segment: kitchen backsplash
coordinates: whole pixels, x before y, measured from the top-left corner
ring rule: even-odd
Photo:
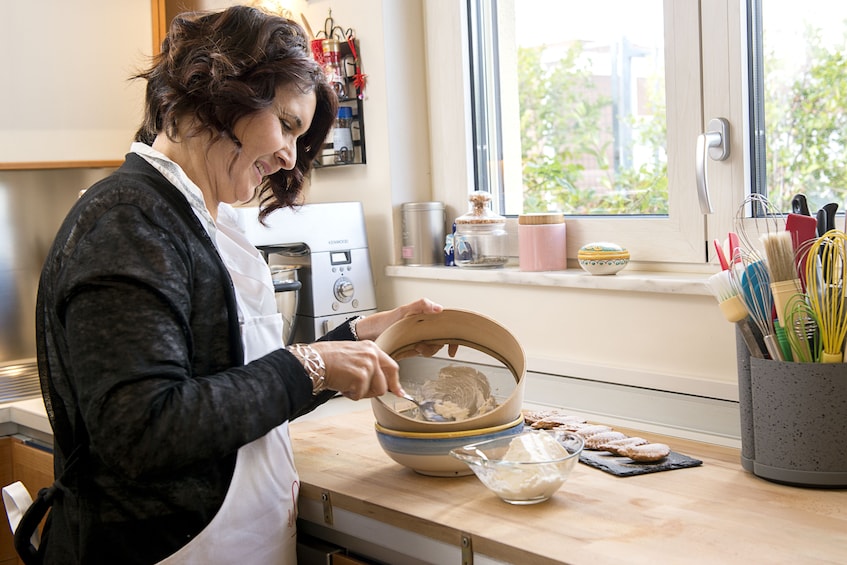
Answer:
[[[113,169],[57,169],[47,170],[0,171],[0,365],[35,358],[35,304],[38,282],[44,259],[61,222],[82,189],[86,188],[109,173]]]

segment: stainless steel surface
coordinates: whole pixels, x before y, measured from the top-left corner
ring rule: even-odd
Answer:
[[[282,265],[298,265],[301,287],[293,340],[297,342],[313,341],[353,316],[376,312],[376,300],[362,205],[358,202],[308,204],[296,209],[281,209],[270,215],[262,226],[258,221],[258,207],[237,207],[242,224],[250,241],[264,252],[271,267]]]
[[[77,198],[80,190],[86,188],[109,173],[112,169],[55,169],[57,170],[0,171],[0,365],[35,357],[35,303],[40,272],[48,250],[64,217]]]
[[[41,396],[41,391],[37,368],[35,361],[22,361],[19,363],[0,366],[0,403],[22,400]]]
[[[272,279],[274,283],[275,297],[278,312],[283,316],[283,343],[290,345],[293,341],[293,329],[296,321],[300,291],[302,287],[298,277],[299,266],[283,265],[276,265],[271,268]]]
[[[443,263],[443,250],[445,243],[445,223],[446,217],[444,204],[440,202],[417,202],[402,204],[402,246],[401,253],[404,263],[411,266],[424,265],[438,265]]]

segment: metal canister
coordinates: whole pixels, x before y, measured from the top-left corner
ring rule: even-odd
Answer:
[[[416,202],[412,203],[404,203],[401,208],[402,214],[402,246],[401,253],[404,264],[412,266],[439,265],[443,263],[443,249],[445,238],[445,205],[441,202]]]

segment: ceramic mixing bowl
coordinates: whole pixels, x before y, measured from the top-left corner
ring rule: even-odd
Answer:
[[[473,474],[471,470],[464,462],[458,460],[450,455],[450,451],[470,443],[510,437],[522,432],[524,428],[524,420],[522,415],[516,419],[506,424],[482,429],[448,432],[405,432],[386,428],[377,423],[375,428],[379,444],[388,456],[396,462],[413,470],[420,474],[431,476],[461,476]]]
[[[490,318],[474,312],[457,309],[445,309],[440,313],[411,316],[398,321],[383,332],[375,342],[394,359],[399,359],[401,384],[413,395],[428,380],[437,378],[440,367],[451,364],[468,365],[464,362],[443,358],[424,358],[406,357],[418,343],[425,342],[444,344],[457,344],[483,354],[496,365],[474,366],[486,376],[491,386],[491,393],[497,405],[494,409],[476,416],[449,422],[427,422],[416,417],[410,403],[391,394],[372,399],[372,407],[377,423],[389,429],[410,432],[445,432],[483,429],[510,423],[520,416],[524,395],[526,368],[525,352],[515,337],[502,325]]]

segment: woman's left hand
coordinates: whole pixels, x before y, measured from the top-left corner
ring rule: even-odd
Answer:
[[[421,314],[436,314],[444,310],[442,306],[425,298],[421,299],[385,312],[379,312],[368,316],[360,320],[357,325],[357,335],[360,340],[375,340],[383,331],[396,322],[406,317]],[[432,356],[444,345],[431,343],[416,345],[417,354],[425,356]],[[458,348],[458,344],[450,344],[448,352],[451,357],[455,355]]]

